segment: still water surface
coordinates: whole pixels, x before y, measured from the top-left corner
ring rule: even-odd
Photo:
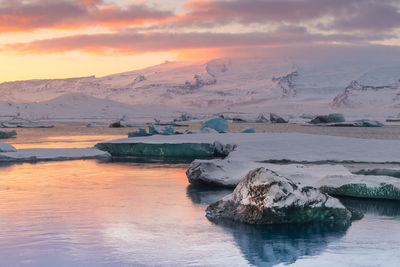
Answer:
[[[334,228],[328,225],[257,227],[237,224],[217,225],[208,221],[205,216],[206,205],[231,192],[227,190],[213,190],[189,185],[185,175],[186,165],[139,164],[126,162],[105,163],[93,161],[70,161],[32,164],[20,164],[0,167],[0,260],[2,266],[32,265],[37,266],[105,266],[156,265],[233,266],[290,264],[306,266],[374,266],[378,264],[385,266],[397,266],[400,261],[400,206],[396,202],[347,199],[342,201],[365,212],[365,218],[347,227]]]
[[[215,225],[204,216],[207,205],[230,193],[227,189],[212,189],[188,185],[185,173],[188,165],[164,164],[141,164],[129,162],[103,162],[78,160],[74,161],[0,165],[0,266],[146,266],[150,265],[191,266],[247,266],[251,265],[268,266],[276,265],[317,266],[400,266],[400,206],[399,202],[342,199],[342,202],[365,213],[365,217],[349,226],[337,228],[329,225],[253,226],[237,224]],[[87,128],[82,125],[58,125],[52,129],[18,129],[18,138],[6,140],[18,148],[37,147],[84,147],[91,146],[100,141],[123,137],[132,129]],[[378,133],[381,129],[368,133],[368,137],[397,139],[400,128],[388,128],[385,134]],[[339,135],[358,136],[357,129],[340,129]],[[319,134],[325,134],[326,128],[311,128]],[[310,128],[300,126],[298,131]],[[273,128],[277,132],[285,129]],[[298,130],[289,128],[289,132]]]

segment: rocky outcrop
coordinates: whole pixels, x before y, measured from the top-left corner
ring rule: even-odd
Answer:
[[[350,221],[352,216],[350,211],[345,208],[338,200],[323,193],[317,189],[312,187],[302,187],[298,185],[270,170],[263,168],[259,168],[249,172],[241,181],[235,189],[233,193],[225,197],[221,200],[210,205],[206,211],[206,215],[211,221],[230,220],[252,224],[270,224],[293,223],[328,222],[337,222],[346,223]]]
[[[283,97],[290,96],[295,96],[297,93],[295,89],[295,82],[299,75],[298,71],[294,71],[284,76],[278,77],[274,77],[273,76],[272,81],[277,83],[277,85],[282,91],[282,95]]]
[[[368,85],[363,85],[353,79],[345,89],[342,93],[338,94],[333,100],[331,104],[332,108],[338,108],[347,107],[351,108],[376,103],[381,103],[379,104],[388,103],[392,103],[400,100],[399,90],[400,88],[400,81],[389,85],[376,86]],[[376,97],[376,92],[380,92],[380,96]],[[386,93],[382,94],[383,90]]]

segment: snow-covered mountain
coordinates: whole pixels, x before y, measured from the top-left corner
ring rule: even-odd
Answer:
[[[335,108],[340,108],[344,107],[349,108],[370,108],[374,107],[398,108],[400,109],[400,79],[398,82],[388,85],[382,85],[378,86],[370,85],[363,85],[356,81],[351,81],[349,85],[345,89],[345,90],[334,98],[332,105]]]
[[[125,117],[131,117],[138,121],[152,121],[154,117],[162,118],[164,117],[169,118],[176,115],[170,108],[152,105],[131,105],[105,99],[98,98],[79,93],[68,93],[47,101],[28,103],[19,103],[8,101],[0,101],[0,111],[1,117],[20,117],[30,119],[84,119],[88,120],[97,119],[104,119],[113,120]]]
[[[336,60],[285,60],[258,58],[215,59],[203,64],[193,64],[185,62],[168,62],[152,67],[98,78],[94,76],[78,78],[8,82],[0,84],[0,101],[7,101],[1,104],[9,112],[27,115],[32,112],[43,117],[51,116],[52,109],[64,108],[66,117],[84,117],[90,114],[125,114],[134,110],[137,114],[155,114],[161,105],[165,111],[187,110],[212,113],[226,111],[249,112],[255,113],[273,111],[282,112],[286,114],[297,114],[303,112],[321,112],[326,113],[349,108],[368,110],[369,105],[384,105],[388,109],[398,109],[397,98],[398,81],[400,77],[400,63],[373,59],[352,61],[340,59]],[[90,102],[92,107],[85,107],[84,101]],[[388,110],[387,114],[396,114],[400,112]],[[42,103],[20,104],[25,102],[40,102]],[[72,107],[73,103],[80,103],[78,107]],[[118,101],[111,104],[105,101]],[[47,109],[39,112],[42,107]],[[84,111],[78,111],[82,107]]]

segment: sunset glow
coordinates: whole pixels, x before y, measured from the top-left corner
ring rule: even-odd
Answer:
[[[399,46],[400,4],[392,0],[376,1],[288,0],[258,0],[254,1],[236,0],[216,0],[122,1],[100,0],[0,0],[0,82],[6,81],[37,78],[49,78],[94,75],[98,76],[150,66],[169,60],[203,60],[232,54],[236,55],[238,50],[264,48],[266,54],[269,47],[300,45],[380,45]]]

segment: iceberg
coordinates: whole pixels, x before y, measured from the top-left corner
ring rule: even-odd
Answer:
[[[227,158],[225,159],[199,160],[193,161],[187,170],[186,173],[188,180],[191,184],[198,185],[215,185],[225,187],[236,187],[242,178],[250,171],[257,168],[262,167],[269,169],[279,174],[284,176],[293,181],[307,185],[313,186],[315,182],[320,180],[327,176],[328,174],[346,176],[351,175],[351,172],[347,168],[342,165],[325,164],[321,165],[286,164],[285,165],[277,164],[254,162],[243,160],[236,160]]]
[[[17,135],[17,132],[15,130],[9,131],[4,131],[0,130],[0,139],[4,139],[13,137]]]
[[[379,169],[362,169],[355,172],[353,173],[356,174],[363,175],[382,176],[389,176],[393,177],[400,178],[400,169],[386,169],[383,168]]]
[[[164,126],[158,125],[154,125],[152,124],[148,126],[149,130],[149,135],[172,135],[174,134],[174,130],[173,126],[169,125]]]
[[[148,136],[152,135],[145,130],[147,129],[140,128],[136,131],[130,132],[128,133],[128,137],[140,137]]]
[[[328,136],[294,133],[255,133],[250,135],[246,133],[227,133],[225,134],[191,134],[171,135],[167,136],[157,135],[146,137],[127,138],[109,141],[101,144],[106,144],[108,150],[113,151],[113,146],[118,146],[117,152],[124,147],[126,152],[130,151],[130,147],[139,143],[151,145],[154,149],[158,146],[163,146],[166,144],[175,144],[174,148],[180,151],[183,151],[187,143],[196,144],[206,144],[211,148],[216,141],[223,145],[234,145],[236,148],[229,154],[227,159],[241,161],[278,163],[342,163],[346,162],[371,163],[400,163],[400,142],[393,140],[374,140],[332,136]]]
[[[0,152],[15,152],[17,151],[16,148],[11,145],[6,143],[1,143],[0,141]]]
[[[271,122],[280,123],[287,123],[289,122],[276,114],[272,113],[270,113],[270,120]]]
[[[345,122],[345,118],[344,118],[343,114],[337,113],[333,114],[325,115],[321,115],[317,116],[308,123],[312,124],[316,124],[333,123],[338,123]]]
[[[127,143],[118,143],[106,142],[104,143],[98,143],[95,147],[100,150],[109,152],[112,156],[123,157],[141,157],[146,158],[150,157],[173,158],[188,158],[192,159],[199,158],[204,158],[223,157],[230,153],[235,147],[228,145],[223,145],[219,142],[215,142],[211,144],[207,143],[200,143],[196,142],[190,143],[143,143],[141,142],[125,144]]]
[[[347,223],[351,220],[352,216],[351,212],[344,207],[338,200],[312,187],[302,187],[292,182],[288,179],[270,170],[263,168],[259,168],[249,172],[241,181],[235,189],[233,193],[210,205],[206,210],[206,217],[212,221],[230,220],[252,224],[272,224],[295,223],[325,222],[330,223]]]
[[[201,129],[208,128],[214,129],[215,130],[220,133],[224,133],[228,131],[229,126],[228,121],[222,118],[218,117],[205,121],[201,126]]]
[[[16,151],[10,152],[0,152],[0,162],[26,162],[49,161],[61,161],[66,160],[89,159],[96,159],[107,160],[110,158],[110,154],[106,152],[97,149],[91,148],[64,148],[60,149],[54,148],[33,148],[31,149],[20,149]]]
[[[247,127],[245,128],[240,132],[243,133],[255,133],[255,129],[251,127]]]

